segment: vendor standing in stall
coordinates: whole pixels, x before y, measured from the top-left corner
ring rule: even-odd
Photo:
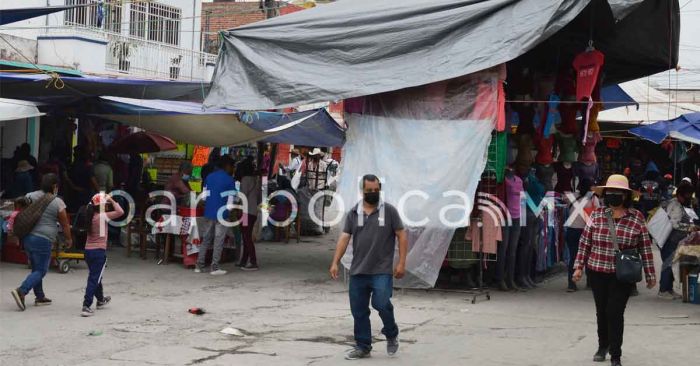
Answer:
[[[189,202],[185,202],[187,198],[192,190],[189,184],[189,180],[193,169],[192,163],[188,161],[183,161],[180,165],[177,172],[172,175],[168,180],[165,186],[165,191],[172,193],[176,201],[174,205],[181,205],[185,206]]]
[[[235,190],[235,183],[232,176],[233,172],[233,159],[227,155],[223,155],[217,162],[217,169],[206,177],[205,184],[205,191],[209,192],[206,199],[204,217],[200,232],[203,233],[203,239],[198,256],[197,263],[195,267],[195,273],[200,273],[204,270],[206,258],[209,247],[213,245],[213,251],[210,275],[225,275],[227,271],[220,269],[219,265],[227,232],[229,228],[221,222],[229,217],[225,211],[220,221],[218,215],[221,208],[226,206],[230,196],[222,195],[222,193]]]
[[[674,277],[672,269],[672,260],[680,241],[684,239],[688,234],[699,229],[693,222],[698,218],[695,212],[692,208],[692,197],[695,190],[691,183],[683,181],[676,190],[676,197],[670,200],[666,208],[667,213],[672,226],[672,230],[668,238],[660,251],[662,262],[662,268],[660,276],[658,296],[665,299],[674,300],[681,299],[683,296],[675,292],[673,288],[674,281]]]
[[[370,357],[372,338],[370,319],[370,296],[372,306],[378,311],[384,325],[382,332],[387,338],[387,353],[392,356],[398,351],[399,345],[398,336],[399,330],[394,317],[393,305],[390,300],[393,288],[392,274],[397,279],[404,277],[408,245],[407,235],[399,214],[395,207],[380,200],[381,183],[375,175],[366,175],[362,178],[361,187],[364,197],[363,201],[354,206],[347,214],[343,231],[339,238],[330,269],[331,278],[338,279],[339,264],[352,238],[353,241],[353,256],[350,272],[349,292],[351,312],[354,319],[354,336],[357,346],[346,355],[345,359],[352,360]],[[397,266],[393,267],[394,253],[398,238],[399,256]]]

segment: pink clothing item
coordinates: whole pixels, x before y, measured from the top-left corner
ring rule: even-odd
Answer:
[[[476,231],[481,233],[480,237],[477,235],[478,240],[472,240],[472,251],[490,254],[497,254],[497,242],[502,240],[502,232],[498,217],[494,218],[489,214],[482,214],[482,225],[480,231],[476,222],[472,219],[472,232]]]
[[[112,200],[112,203],[114,207],[113,211],[93,215],[91,230],[87,237],[85,248],[86,250],[91,249],[106,249],[107,247],[108,220],[112,220],[118,218],[124,214],[124,211],[118,203]],[[102,222],[104,226],[101,227]],[[105,235],[100,235],[102,233]]]
[[[521,193],[523,190],[523,183],[521,178],[514,174],[510,177],[505,177],[506,195],[506,202],[508,210],[512,219],[519,219],[521,215],[520,214],[521,208],[520,199]]]
[[[579,161],[587,164],[596,163],[597,159],[595,153],[595,148],[598,142],[602,141],[602,138],[599,132],[591,132],[587,137],[584,145],[583,146],[582,151],[579,158]]]
[[[7,220],[7,230],[10,232],[12,232],[15,220],[20,211],[18,210],[14,210],[10,215]]]

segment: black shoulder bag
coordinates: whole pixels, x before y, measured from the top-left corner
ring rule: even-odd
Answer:
[[[612,237],[615,253],[615,260],[616,276],[619,281],[625,283],[637,283],[642,281],[642,261],[638,249],[632,249],[620,250],[616,232],[616,227],[612,215],[608,212],[607,218],[610,234]]]

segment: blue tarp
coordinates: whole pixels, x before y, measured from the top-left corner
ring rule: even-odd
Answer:
[[[608,110],[616,108],[625,106],[634,105],[639,109],[639,104],[617,84],[606,86],[601,89],[601,101],[603,102],[603,106],[604,110]]]
[[[63,104],[72,103],[85,98],[98,97],[108,95],[128,98],[202,101],[209,87],[209,82],[188,82],[98,77],[76,77],[64,76],[52,81],[52,77],[46,74],[32,74],[0,73],[0,97],[7,98],[29,100],[41,102]]]
[[[22,8],[4,9],[0,9],[0,25],[3,25],[23,20],[45,15],[53,13],[78,7],[86,6],[88,5],[71,5],[67,6],[58,6],[42,7]]]
[[[700,144],[700,112],[696,112],[682,115],[675,119],[665,121],[661,121],[651,124],[630,129],[629,132],[634,135],[652,142],[659,144],[665,139],[669,137],[697,144]]]
[[[151,130],[180,141],[209,146],[219,146],[234,145],[254,141],[323,147],[335,147],[342,146],[344,142],[344,130],[323,108],[300,112],[287,113],[269,112],[250,112],[225,109],[203,110],[202,105],[198,103],[158,100],[147,100],[124,98],[102,97],[95,115]]]

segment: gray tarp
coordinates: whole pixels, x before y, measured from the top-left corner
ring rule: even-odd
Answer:
[[[334,3],[223,32],[223,42],[213,79],[213,86],[205,102],[206,107],[225,107],[249,110],[274,108],[367,95],[436,82],[476,72],[511,60],[530,50],[563,28],[585,9],[590,0],[424,0],[379,1],[374,0],[342,0]],[[640,5],[641,0],[608,0],[613,17],[620,19]]]
[[[373,94],[436,82],[468,74],[506,62],[526,52],[564,27],[586,7],[588,0],[412,0],[390,1],[364,0],[342,0],[334,3],[230,30],[223,33],[223,41],[213,79],[214,83],[205,101],[205,106],[245,109],[269,109]]]

